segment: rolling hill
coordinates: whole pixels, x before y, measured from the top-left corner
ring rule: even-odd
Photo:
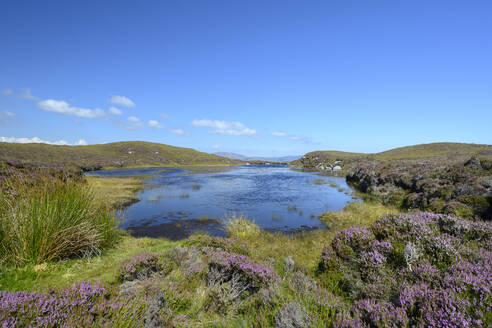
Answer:
[[[43,163],[51,165],[74,165],[86,169],[134,167],[169,166],[192,165],[227,165],[240,163],[239,161],[186,148],[176,147],[163,144],[139,141],[130,141],[81,146],[65,146],[42,144],[26,144],[0,143],[0,160],[5,160],[29,163]]]
[[[391,160],[420,160],[431,159],[462,160],[474,155],[488,158],[492,158],[492,145],[456,143],[451,143],[444,142],[440,143],[422,144],[397,148],[373,154],[345,152],[341,151],[316,151],[307,153],[301,158],[293,163],[307,167],[314,167],[319,164],[336,161],[350,162],[355,161],[365,161],[374,160],[378,161]]]

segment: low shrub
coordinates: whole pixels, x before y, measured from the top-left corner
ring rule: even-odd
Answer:
[[[153,274],[157,272],[166,272],[170,271],[171,267],[167,262],[163,261],[161,255],[158,253],[152,253],[146,252],[137,255],[121,265],[118,279],[120,282],[137,280],[138,279],[144,279],[149,277]]]
[[[70,288],[55,292],[45,292],[41,293],[31,292],[0,292],[0,321],[3,327],[69,327],[110,326],[109,323],[117,324],[122,321],[129,326],[137,325],[139,314],[142,310],[142,306],[130,300],[125,300],[114,297],[108,289],[96,283],[83,282]]]
[[[318,266],[318,274],[323,285],[354,305],[349,312],[339,312],[334,326],[345,327],[473,327],[490,326],[491,311],[490,307],[492,282],[492,244],[490,240],[492,224],[488,222],[472,222],[441,214],[416,212],[407,214],[386,216],[379,219],[368,229],[354,227],[340,231],[333,240],[330,246],[324,246]]]
[[[259,264],[254,263],[248,256],[217,250],[210,255],[209,262],[209,284],[218,284],[230,281],[236,277],[247,285],[246,290],[251,292],[259,290],[262,287],[267,286],[275,282],[280,280],[280,278],[276,272],[269,267]]]

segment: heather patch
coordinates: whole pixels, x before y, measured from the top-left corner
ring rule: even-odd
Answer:
[[[149,277],[153,274],[158,272],[162,272],[166,273],[171,269],[171,265],[163,260],[162,259],[160,253],[152,253],[146,252],[137,255],[132,258],[121,265],[119,277],[119,281],[123,282],[126,281],[130,281],[138,279],[144,279]]]
[[[64,290],[39,293],[33,292],[0,292],[0,319],[3,327],[23,327],[27,326],[38,327],[66,327],[108,326],[112,323],[125,322],[130,325],[137,324],[132,318],[132,314],[136,314],[141,310],[141,306],[136,302],[112,296],[111,291],[96,283],[84,282]]]
[[[478,222],[471,222],[445,215],[417,212],[408,214],[386,216],[376,221],[369,230],[358,228],[352,228],[340,231],[331,244],[323,249],[318,267],[319,276],[326,287],[353,304],[349,312],[340,312],[337,317],[335,326],[350,327],[480,327],[490,323],[490,310],[492,282],[491,278],[490,223]],[[335,284],[328,277],[338,277]]]

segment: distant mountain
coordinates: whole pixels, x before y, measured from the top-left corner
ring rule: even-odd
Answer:
[[[239,161],[202,152],[189,148],[184,148],[155,143],[139,141],[130,141],[80,146],[72,146],[52,145],[37,143],[21,144],[0,142],[0,160],[6,160],[31,163],[74,165],[87,169],[92,169],[114,167],[147,167],[193,165],[218,165],[239,164]]]
[[[216,152],[215,155],[235,160],[248,161],[257,161],[278,162],[288,162],[296,160],[302,157],[303,156],[292,156],[270,157],[250,157],[239,154],[227,152]]]

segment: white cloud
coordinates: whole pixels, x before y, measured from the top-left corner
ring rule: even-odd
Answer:
[[[196,127],[210,127],[215,129],[211,132],[219,134],[237,136],[245,135],[249,136],[253,136],[257,134],[256,130],[246,127],[243,123],[239,122],[230,122],[218,120],[209,120],[204,119],[200,120],[194,120],[190,123]]]
[[[134,123],[140,123],[140,119],[134,116],[131,116],[127,118],[128,121]]]
[[[6,89],[2,90],[2,93],[5,95],[9,95],[13,94],[13,90],[9,89]]]
[[[37,106],[43,110],[50,112],[53,112],[66,115],[74,115],[80,117],[89,118],[93,118],[97,117],[104,116],[104,112],[100,109],[89,109],[74,107],[71,106],[66,102],[62,100],[57,100],[50,99],[46,100],[38,101]]]
[[[161,116],[160,117],[164,120],[168,120],[169,118],[169,116],[167,114],[163,113],[159,115]]]
[[[121,115],[122,113],[122,111],[121,110],[117,108],[112,106],[112,107],[109,108],[109,113],[113,115]]]
[[[134,116],[131,116],[127,118],[128,121],[132,123],[132,124],[124,126],[125,129],[130,130],[135,130],[136,128],[143,127],[143,123],[140,120],[140,119]]]
[[[135,107],[135,103],[130,99],[126,97],[117,95],[114,95],[109,98],[110,103],[111,103],[115,105],[119,105],[130,108]]]
[[[155,128],[161,129],[163,128],[162,123],[161,125],[158,121],[154,120],[149,120],[148,123],[149,126]]]
[[[0,142],[17,143],[41,143],[55,145],[87,145],[87,142],[83,139],[81,139],[75,143],[71,144],[64,140],[60,140],[56,141],[53,142],[41,139],[37,137],[30,138],[26,138],[4,137],[0,137]]]
[[[312,143],[312,141],[310,137],[296,135],[283,132],[272,132],[271,134],[274,136],[286,138],[290,140],[296,141],[300,141],[306,143]]]
[[[20,92],[19,97],[24,98],[22,99],[35,100],[40,100],[40,98],[32,95],[31,90],[30,88],[25,88]]]
[[[287,134],[282,132],[272,132],[273,137],[274,136],[283,137],[287,137]]]
[[[79,141],[74,144],[76,145],[87,145],[87,142],[83,139],[79,139]]]
[[[14,113],[9,111],[3,110],[5,111],[0,111],[0,119],[4,117],[5,116],[11,117],[15,117],[17,115]]]
[[[170,133],[178,135],[184,135],[187,133],[184,130],[180,129],[173,129],[169,131]]]

